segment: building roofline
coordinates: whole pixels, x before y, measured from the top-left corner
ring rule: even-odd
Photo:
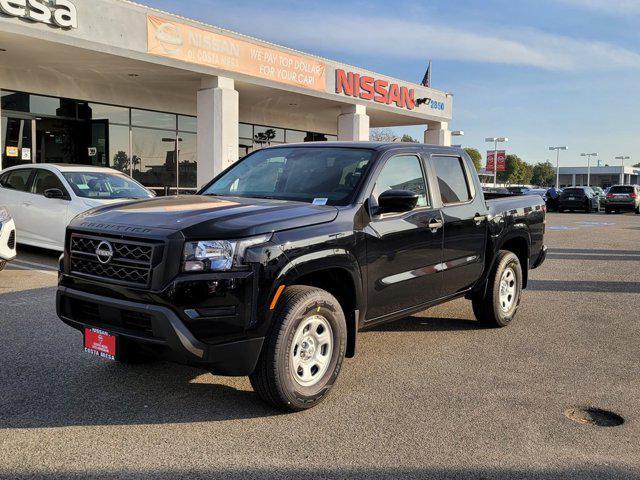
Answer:
[[[416,87],[432,90],[453,97],[452,93],[430,87],[426,87],[418,83],[394,77],[378,72],[339,61],[340,60],[331,59],[314,54],[306,52],[290,47],[277,44],[273,42],[255,37],[222,27],[218,26],[196,19],[163,10],[137,2],[130,0],[115,0],[117,1],[155,12],[159,14],[170,16],[176,18],[205,27],[209,29],[213,28],[221,32],[225,32],[251,42],[256,42],[265,46],[273,47],[277,49],[284,49],[293,54],[301,55],[325,62],[336,63],[357,70],[385,77],[395,81],[406,83]]]

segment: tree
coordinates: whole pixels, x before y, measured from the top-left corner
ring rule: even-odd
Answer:
[[[469,155],[472,160],[477,171],[480,171],[482,168],[482,156],[480,152],[476,149],[474,148],[465,148],[466,153]]]
[[[545,162],[541,162],[533,166],[533,174],[531,179],[531,183],[538,186],[545,187],[549,187],[555,184],[556,178],[556,173],[555,169],[551,163],[549,161]]]
[[[394,133],[392,130],[385,128],[379,128],[375,129],[370,129],[370,140],[380,142],[392,142],[396,141],[398,137]]]
[[[506,172],[498,172],[498,180],[503,183],[512,184],[529,184],[533,175],[533,167],[525,162],[519,157],[513,154],[511,155],[507,155],[506,160]]]
[[[401,142],[408,143],[419,143],[418,140],[414,139],[411,135],[407,134],[404,134],[401,139]]]

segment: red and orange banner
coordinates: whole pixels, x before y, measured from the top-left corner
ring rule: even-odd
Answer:
[[[502,172],[506,171],[506,151],[497,151],[498,162],[497,163],[497,171]],[[487,151],[487,160],[486,171],[494,172],[494,161],[495,151]]]
[[[326,64],[320,61],[291,54],[242,40],[208,31],[203,29],[153,16],[147,16],[148,36],[148,53],[196,64],[249,75],[286,84],[319,91],[326,91]]]

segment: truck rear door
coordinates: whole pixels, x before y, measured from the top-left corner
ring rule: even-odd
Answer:
[[[478,182],[474,181],[475,177],[471,170],[471,165],[463,158],[453,155],[431,155],[430,162],[433,173],[437,180],[437,188],[441,203],[444,226],[443,231],[443,295],[448,296],[464,290],[472,286],[481,276],[484,266],[485,246],[487,238],[487,220],[488,210]]]

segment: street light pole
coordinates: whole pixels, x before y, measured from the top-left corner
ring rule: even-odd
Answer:
[[[557,146],[553,147],[549,147],[550,152],[555,150],[557,154],[556,176],[556,183],[555,188],[559,188],[560,183],[559,178],[560,173],[559,170],[559,159],[560,151],[563,150],[568,150],[568,147],[564,146]]]
[[[494,188],[497,187],[497,181],[498,153],[498,143],[504,143],[508,142],[508,137],[489,137],[484,140],[487,142],[494,142]]]
[[[582,158],[583,157],[587,157],[588,159],[588,168],[587,185],[589,188],[590,184],[590,167],[591,157],[598,157],[598,153],[581,153]]]
[[[452,131],[451,134],[452,137],[460,136],[464,136],[464,131],[458,130],[456,131]],[[462,148],[462,145],[452,145],[452,147]]]

